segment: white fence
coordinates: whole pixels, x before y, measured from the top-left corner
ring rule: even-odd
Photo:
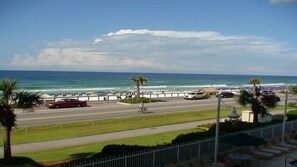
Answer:
[[[61,165],[61,167],[162,167],[167,164],[176,163],[196,158],[200,158],[204,155],[214,156],[214,137],[208,139],[194,142],[184,143],[186,144],[173,145],[166,147],[153,150],[115,157],[111,157],[103,159],[92,159],[77,161],[66,164]],[[277,124],[279,125],[275,125],[243,132],[253,136],[268,140],[274,137],[278,136],[280,137],[282,133],[282,124]],[[287,134],[292,132],[292,131],[297,129],[297,120],[295,121],[287,122],[285,130]],[[219,152],[223,152],[232,148],[232,146],[222,143],[220,143],[219,148]]]
[[[117,100],[122,99],[135,97],[135,94],[115,94],[97,95],[74,95],[68,94],[70,95],[61,95],[57,96],[41,97],[42,101],[47,102],[52,101],[56,101],[63,98],[71,98],[86,101],[104,101]],[[189,93],[185,92],[172,92],[168,93],[164,92],[165,93],[159,93],[145,94],[141,94],[141,97],[152,98],[172,98],[183,97]]]

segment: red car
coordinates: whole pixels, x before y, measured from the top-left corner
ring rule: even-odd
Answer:
[[[76,99],[61,99],[55,102],[51,102],[46,104],[46,107],[51,108],[57,108],[72,107],[83,107],[87,106],[87,102],[85,101],[80,101]]]

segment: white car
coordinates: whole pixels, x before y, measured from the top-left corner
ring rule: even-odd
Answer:
[[[192,93],[187,93],[189,94],[185,95],[184,99],[189,99],[193,100],[198,99],[204,99],[206,96],[206,94],[202,92],[190,92]]]

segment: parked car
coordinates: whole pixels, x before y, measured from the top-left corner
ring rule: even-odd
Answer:
[[[51,108],[58,108],[73,107],[83,107],[87,106],[87,102],[85,101],[80,101],[76,99],[61,99],[55,102],[50,102],[46,104],[46,107]]]
[[[206,96],[206,94],[202,92],[190,92],[192,93],[187,93],[189,94],[185,95],[184,99],[189,99],[193,100],[198,99],[204,99]]]
[[[231,92],[218,92],[216,95],[217,98],[219,94],[220,94],[222,98],[233,98],[234,96],[235,95]]]
[[[262,96],[263,95],[275,95],[275,93],[273,91],[269,90],[265,90],[260,92]]]

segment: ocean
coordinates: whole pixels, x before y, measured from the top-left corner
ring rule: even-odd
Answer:
[[[196,90],[200,88],[207,87],[225,88],[244,87],[248,87],[248,80],[252,78],[257,78],[261,80],[261,86],[283,87],[297,84],[297,76],[280,76],[248,75],[230,75],[208,74],[180,74],[158,73],[130,73],[108,72],[74,72],[52,71],[0,71],[0,79],[6,78],[17,81],[17,88],[20,90],[34,91],[42,93],[53,94],[81,93],[92,92],[96,93],[103,92],[126,92],[135,91],[135,86],[130,82],[129,78],[132,76],[143,76],[149,81],[143,86],[141,86],[141,90],[145,92],[164,91],[185,91]]]

